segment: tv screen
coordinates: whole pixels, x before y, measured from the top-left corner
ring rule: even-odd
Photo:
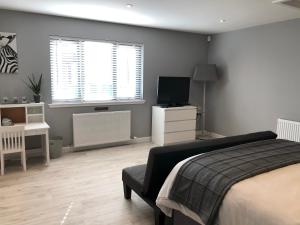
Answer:
[[[165,77],[161,76],[158,81],[157,98],[157,103],[158,105],[171,106],[183,106],[188,104],[189,102],[190,77]]]

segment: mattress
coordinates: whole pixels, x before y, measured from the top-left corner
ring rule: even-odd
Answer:
[[[218,218],[218,224],[221,225],[300,225],[300,164],[294,164],[249,178],[238,183],[232,186],[226,195],[220,208]],[[161,189],[156,201],[157,206],[170,218],[174,209],[196,221],[200,224],[205,225],[199,216],[184,206],[173,201],[168,198],[171,188],[177,173],[181,166],[187,161],[194,157],[191,157],[177,164],[170,173]]]

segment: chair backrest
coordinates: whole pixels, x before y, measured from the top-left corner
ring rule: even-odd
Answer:
[[[0,127],[0,151],[5,154],[6,153],[20,152],[24,150],[25,150],[25,143],[24,126],[18,125],[14,126],[4,126]]]

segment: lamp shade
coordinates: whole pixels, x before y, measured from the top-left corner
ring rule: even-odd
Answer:
[[[195,81],[215,81],[219,78],[217,76],[217,72],[216,65],[214,64],[200,64],[196,65],[192,79]]]

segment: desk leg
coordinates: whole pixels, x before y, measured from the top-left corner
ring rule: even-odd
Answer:
[[[46,165],[49,165],[50,161],[49,144],[49,136],[48,131],[43,135],[42,136],[42,148],[44,152],[45,156],[45,159]]]
[[[49,165],[50,161],[50,157],[49,146],[49,137],[48,130],[45,135],[45,146],[46,144],[45,148],[46,152],[45,151],[46,155],[46,165]]]

